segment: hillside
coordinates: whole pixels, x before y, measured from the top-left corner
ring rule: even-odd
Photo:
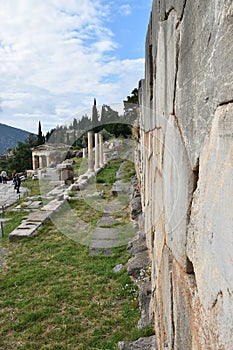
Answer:
[[[0,154],[2,154],[6,153],[9,148],[14,148],[18,143],[20,141],[24,142],[27,137],[28,137],[30,133],[26,131],[3,124],[0,123]]]

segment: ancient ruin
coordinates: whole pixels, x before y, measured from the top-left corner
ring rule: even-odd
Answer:
[[[71,146],[67,145],[51,144],[44,144],[36,147],[32,150],[32,157],[33,171],[30,170],[26,173],[31,174],[37,174],[39,179],[39,180],[43,180],[48,179],[57,182],[72,183],[74,175],[73,172],[72,162],[66,159],[67,154],[71,147]]]
[[[152,301],[154,316],[156,345],[159,350],[170,349],[184,350],[193,349],[218,349],[231,350],[233,346],[233,274],[232,257],[233,247],[232,224],[233,165],[232,161],[233,117],[233,102],[232,89],[233,73],[231,61],[233,54],[233,5],[231,0],[201,1],[186,1],[154,0],[146,41],[146,61],[145,78],[140,83],[140,101],[141,109],[139,125],[139,142],[136,155],[137,163],[137,171],[142,199],[143,222],[142,227],[146,234],[146,239],[152,265]]]
[[[36,147],[32,149],[32,160],[33,170],[35,170],[48,167],[55,167],[58,163],[63,161],[68,151],[68,150],[72,147],[68,145],[52,144],[47,143]]]

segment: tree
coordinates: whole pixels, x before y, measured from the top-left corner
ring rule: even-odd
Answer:
[[[73,121],[73,127],[76,131],[78,128],[78,123],[76,118],[74,118]]]
[[[133,124],[134,120],[138,118],[138,109],[139,103],[138,94],[138,90],[136,87],[131,93],[131,95],[126,97],[128,98],[127,99],[123,101],[124,105],[124,117],[128,124]]]
[[[96,105],[96,100],[94,97],[94,104],[92,110],[92,127],[96,127],[98,124],[98,113]]]
[[[90,129],[92,127],[92,123],[91,121],[86,114],[85,114],[79,122],[78,125],[78,129],[82,131],[86,131]]]
[[[136,88],[135,87],[133,91],[132,91],[130,96],[127,96],[127,100],[122,102],[124,102],[124,104],[131,103],[137,105],[138,105],[138,89]]]
[[[39,120],[38,128],[37,143],[37,145],[40,145],[45,143],[45,138],[42,133],[42,130],[40,121]]]
[[[32,169],[32,148],[36,146],[38,141],[37,136],[30,134],[29,136],[24,143],[19,141],[17,147],[13,150],[13,154],[12,157],[8,158],[8,167],[9,171],[14,172],[14,171],[19,172],[23,172],[28,169]]]
[[[55,143],[55,131],[56,129],[54,128],[52,129],[46,133],[46,137],[45,138],[46,142],[53,143]]]

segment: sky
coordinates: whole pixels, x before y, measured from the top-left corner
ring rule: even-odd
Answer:
[[[81,116],[92,107],[94,97],[96,98],[98,109],[104,104],[113,106],[122,102],[138,84],[139,80],[144,77],[145,40],[153,0],[20,0],[0,0],[0,123],[37,133],[39,120],[41,122],[43,134],[59,125],[64,125],[75,116]]]

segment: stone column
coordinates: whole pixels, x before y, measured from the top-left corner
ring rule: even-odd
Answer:
[[[105,152],[103,155],[103,163],[106,164],[107,162],[107,154]]]
[[[47,163],[46,165],[49,169],[51,162],[51,160],[49,154],[48,154],[46,158],[47,158],[46,163]]]
[[[83,159],[87,158],[86,157],[86,148],[84,148],[82,149],[83,153]]]
[[[99,164],[101,168],[103,165],[103,135],[101,134],[99,134]]]
[[[34,154],[32,157],[33,170],[36,170],[37,168],[37,164],[36,157]]]
[[[93,134],[92,132],[88,132],[88,171],[92,172],[94,171],[93,154]]]
[[[95,171],[99,169],[99,134],[97,133],[95,133]]]
[[[39,156],[39,168],[43,168],[43,156]]]
[[[44,155],[42,157],[42,167],[45,168],[47,167],[47,157],[48,156]]]

